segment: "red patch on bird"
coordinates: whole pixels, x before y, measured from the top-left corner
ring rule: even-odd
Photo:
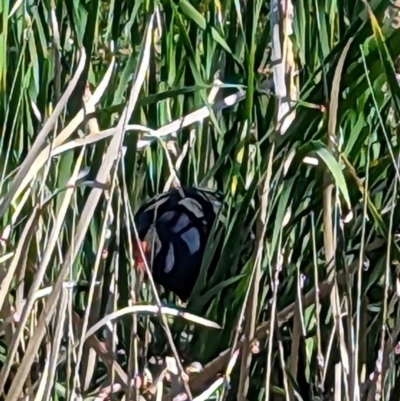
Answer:
[[[144,272],[146,271],[145,261],[142,255],[146,256],[149,249],[148,245],[146,241],[142,241],[136,242],[138,241],[134,240],[133,247],[133,254],[136,268]]]

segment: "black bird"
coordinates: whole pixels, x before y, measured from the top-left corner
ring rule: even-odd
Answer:
[[[222,195],[218,192],[203,188],[189,187],[174,189],[154,197],[141,206],[135,215],[135,222],[142,249],[153,275],[154,281],[175,294],[184,302],[189,298],[199,275],[205,247],[213,224],[222,206]],[[135,262],[138,269],[145,270],[144,262],[138,244],[134,240]]]

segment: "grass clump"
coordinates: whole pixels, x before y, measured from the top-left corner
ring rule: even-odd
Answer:
[[[399,72],[400,36],[398,25],[400,3],[393,1],[342,2],[330,0],[293,2],[231,1],[53,1],[27,2],[4,0],[0,6],[0,117],[2,133],[0,140],[0,312],[0,396],[5,400],[144,399],[333,400],[399,400],[399,282],[398,207],[399,157],[398,125],[400,106]],[[149,282],[143,289],[133,267],[133,215],[143,201],[176,185],[208,186],[224,193],[225,218],[216,225],[204,258],[204,268],[217,252],[212,245],[219,241],[217,268],[211,277],[202,276],[185,308],[171,295],[161,303]]]

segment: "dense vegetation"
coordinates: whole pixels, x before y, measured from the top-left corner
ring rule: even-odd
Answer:
[[[189,392],[190,399],[287,400],[400,400],[399,335],[400,296],[398,227],[400,223],[398,199],[400,90],[396,71],[400,49],[400,3],[387,0],[352,1],[322,0],[283,1],[237,0],[136,0],[65,0],[17,1],[0,1],[0,168],[0,246],[0,392],[4,400],[124,399],[185,399]],[[151,282],[135,273],[132,253],[133,215],[144,199],[178,184],[218,188],[225,197],[224,219],[215,225],[204,260],[203,273],[187,305],[182,305],[171,295],[158,297]],[[217,256],[216,272],[206,275],[208,262]]]

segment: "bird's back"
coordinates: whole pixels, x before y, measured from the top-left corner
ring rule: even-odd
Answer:
[[[135,216],[135,222],[140,240],[147,244],[147,255],[155,282],[176,294],[184,301],[190,296],[199,274],[206,244],[213,224],[222,204],[222,195],[214,191],[192,187],[187,187],[172,190],[154,197],[140,207]]]

